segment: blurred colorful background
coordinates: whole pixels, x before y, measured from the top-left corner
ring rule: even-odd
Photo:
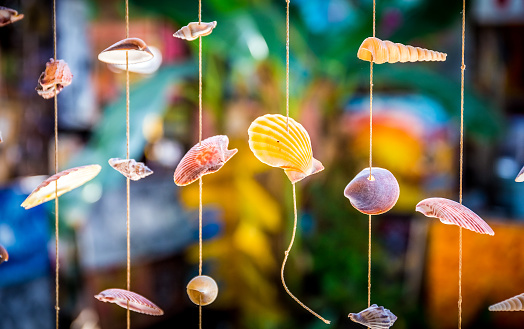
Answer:
[[[203,310],[204,328],[326,328],[287,296],[280,282],[280,266],[291,235],[293,216],[291,185],[282,171],[260,163],[247,146],[247,127],[256,117],[268,113],[285,113],[285,0],[202,0],[203,20],[219,22],[212,34],[203,39],[203,137],[227,133],[231,147],[240,150],[218,173],[204,177],[204,273],[213,276],[221,287],[217,301]],[[372,302],[389,308],[399,317],[393,328],[453,328],[457,327],[458,273],[458,229],[414,212],[416,203],[431,195],[458,199],[459,130],[462,1],[377,0],[377,37],[448,53],[446,62],[374,65],[373,165],[389,169],[399,181],[401,192],[397,205],[388,213],[373,217],[372,274]],[[290,114],[309,131],[315,156],[327,169],[297,184],[299,219],[297,238],[286,269],[287,284],[297,297],[341,328],[361,328],[347,318],[348,312],[357,312],[367,307],[367,216],[356,211],[342,193],[347,183],[369,163],[369,64],[355,57],[360,43],[372,33],[372,0],[292,0],[291,4]],[[125,288],[126,235],[125,178],[106,164],[110,157],[125,157],[125,74],[96,60],[98,52],[125,37],[124,0],[57,0],[58,57],[68,63],[74,76],[72,85],[63,90],[59,97],[59,160],[61,169],[98,162],[104,168],[94,180],[60,198],[60,328],[81,329],[125,328],[125,310],[92,297],[106,288]],[[130,35],[144,39],[163,58],[160,68],[152,74],[131,73],[131,158],[145,162],[156,174],[131,185],[132,290],[148,297],[166,311],[161,318],[132,313],[132,328],[197,328],[199,311],[186,296],[185,284],[198,273],[198,185],[179,188],[173,182],[173,171],[184,153],[198,141],[198,43],[172,38],[174,31],[198,18],[198,1],[130,0]],[[475,0],[467,2],[466,31],[465,150],[464,203],[484,218],[497,234],[491,237],[464,231],[463,328],[523,328],[524,316],[522,312],[488,312],[488,305],[524,292],[524,185],[513,181],[524,162],[524,2],[519,0]],[[54,172],[53,101],[40,98],[35,91],[37,80],[53,53],[52,0],[4,0],[0,4],[25,14],[25,19],[0,29],[0,129],[4,141],[0,146],[0,242],[10,253],[9,261],[0,265],[0,328],[54,328],[54,202],[25,211],[19,204],[46,176]]]

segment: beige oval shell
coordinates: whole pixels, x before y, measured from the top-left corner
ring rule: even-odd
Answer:
[[[524,311],[524,293],[518,295],[503,301],[490,306],[489,309],[491,311]]]
[[[192,22],[187,25],[183,27],[173,34],[173,36],[178,38],[187,40],[192,41],[200,37],[206,36],[210,34],[217,25],[216,21],[208,23],[203,22],[199,24],[198,22]]]
[[[218,286],[214,279],[208,276],[204,275],[194,277],[188,284],[187,287],[187,293],[191,301],[197,305],[205,306],[211,304],[216,298],[218,294]]]
[[[107,48],[98,55],[99,60],[105,63],[126,65],[126,51],[128,54],[128,64],[132,64],[144,62],[151,60],[154,56],[144,41],[138,38],[127,38],[116,43]]]
[[[394,43],[390,41],[386,40],[383,41],[375,37],[367,37],[362,43],[358,50],[357,57],[362,60],[371,61],[377,64],[403,62],[428,61],[446,61],[447,54],[412,46],[408,46],[398,43]]]
[[[163,310],[146,298],[136,293],[127,290],[114,288],[105,290],[94,296],[97,299],[103,302],[107,302],[114,303],[118,305],[123,308],[127,309],[129,304],[129,309],[136,312],[155,316],[159,316],[164,314]]]

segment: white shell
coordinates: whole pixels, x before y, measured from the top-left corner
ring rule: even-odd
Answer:
[[[491,311],[524,311],[524,293],[521,294],[516,296],[495,304],[490,306],[489,309]]]
[[[187,287],[187,293],[191,301],[197,305],[205,306],[211,304],[216,298],[218,294],[218,286],[214,279],[208,276],[204,275],[194,277],[188,284]]]
[[[212,30],[217,26],[217,21],[212,21],[214,22],[206,23],[202,22],[200,25],[198,22],[192,22],[187,25],[183,27],[173,34],[173,36],[178,38],[187,40],[192,41],[202,36],[206,36],[211,34]]]
[[[368,327],[372,329],[389,329],[393,325],[397,318],[390,310],[386,309],[382,306],[378,307],[375,303],[373,305],[366,309],[358,313],[349,313],[348,317],[353,321]]]
[[[126,51],[128,54],[128,64],[134,64],[144,62],[151,60],[154,56],[144,41],[138,38],[127,38],[116,43],[107,48],[98,55],[99,60],[105,63],[126,65]]]
[[[132,180],[137,181],[150,175],[154,172],[149,168],[142,162],[137,162],[133,159],[129,159],[111,158],[108,162],[112,167],[126,177]]]

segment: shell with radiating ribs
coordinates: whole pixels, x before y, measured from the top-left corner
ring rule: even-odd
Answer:
[[[178,38],[187,40],[192,41],[200,37],[206,36],[210,34],[217,25],[216,21],[208,23],[203,22],[200,24],[197,22],[192,22],[187,25],[183,27],[173,34],[173,36]]]
[[[4,263],[2,262],[7,262],[9,259],[9,255],[6,249],[1,245],[0,246],[0,264]]]
[[[64,60],[54,60],[52,57],[47,64],[46,62],[46,68],[44,72],[40,75],[36,89],[37,93],[45,99],[51,98],[60,93],[63,88],[71,84],[73,76],[67,64]]]
[[[353,321],[368,327],[372,329],[387,329],[391,327],[397,319],[397,318],[390,310],[386,309],[382,306],[378,307],[377,304],[373,304],[373,305],[362,311],[358,313],[349,313],[348,317]]]
[[[128,55],[128,64],[133,64],[145,62],[151,60],[154,56],[153,54],[144,41],[138,38],[126,38],[112,45],[104,50],[98,55],[98,59],[104,63],[126,65],[126,52]]]
[[[416,211],[420,212],[428,217],[438,218],[442,223],[447,224],[457,225],[461,227],[477,233],[486,234],[493,236],[494,232],[489,225],[476,214],[468,208],[454,201],[443,198],[428,198],[418,203],[416,207]]]
[[[518,295],[503,301],[490,306],[489,309],[491,311],[524,311],[524,293]]]
[[[250,148],[256,157],[262,162],[270,166],[284,169],[285,173],[292,183],[295,183],[310,175],[314,174],[325,169],[319,160],[313,158],[310,138],[304,127],[293,119],[289,117],[289,132],[287,129],[287,118],[278,114],[267,114],[256,119],[252,122],[248,130]]]
[[[94,296],[94,297],[100,301],[105,302],[115,303],[123,308],[127,309],[129,301],[129,309],[136,312],[145,314],[150,315],[159,316],[164,314],[163,310],[150,301],[144,297],[136,293],[126,290],[113,288],[105,290]]]
[[[362,60],[371,61],[377,64],[381,64],[386,62],[390,63],[403,62],[430,61],[445,61],[447,54],[430,50],[392,42],[387,40],[383,41],[375,37],[368,37],[363,42],[358,50],[357,57]]]
[[[128,159],[112,158],[107,161],[112,167],[126,177],[132,180],[137,181],[150,175],[154,172],[149,168],[142,162],[137,162],[133,159]]]
[[[24,18],[24,14],[19,14],[16,10],[0,6],[0,27],[13,23],[20,20]]]
[[[218,135],[216,136],[210,137],[195,145],[187,152],[178,165],[174,173],[174,181],[176,185],[181,186],[187,185],[197,180],[204,175],[213,173],[218,171],[231,157],[237,153],[237,149],[227,150],[229,141],[228,136],[222,135]]]
[[[195,277],[188,283],[187,288],[187,293],[190,299],[194,304],[204,306],[211,304],[216,298],[218,294],[218,286],[214,279],[208,276],[201,275]]]

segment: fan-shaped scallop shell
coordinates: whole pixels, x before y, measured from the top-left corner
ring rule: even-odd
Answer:
[[[292,183],[297,182],[308,176],[316,173],[324,169],[323,165],[317,159],[313,158],[310,138],[304,127],[293,119],[289,117],[289,132],[287,129],[287,118],[278,114],[268,114],[257,118],[252,122],[248,130],[250,148],[256,157],[262,162],[270,166],[282,168]]]
[[[46,62],[46,68],[44,72],[40,75],[36,89],[37,93],[45,99],[51,98],[60,93],[63,88],[71,84],[73,76],[67,64],[64,60],[54,60],[52,57],[47,64]]]
[[[368,327],[372,329],[389,329],[393,325],[397,318],[390,310],[386,309],[382,306],[378,307],[375,303],[373,305],[362,311],[358,313],[349,313],[348,317],[353,321]]]
[[[476,214],[468,208],[454,201],[443,198],[429,198],[417,203],[416,210],[428,217],[438,218],[443,223],[457,225],[461,227],[478,233],[485,234],[494,235],[494,232],[489,225]]]
[[[144,41],[138,38],[127,38],[116,43],[107,48],[98,55],[99,60],[105,63],[126,65],[126,51],[128,54],[128,64],[134,64],[144,62],[151,60],[154,56],[153,54]]]
[[[368,37],[363,42],[358,50],[357,57],[362,60],[368,61],[372,61],[377,64],[381,64],[386,62],[390,63],[403,62],[428,61],[445,61],[447,54],[430,50],[392,42],[387,40],[383,41],[375,37]]]
[[[516,296],[495,304],[490,306],[489,309],[491,311],[524,311],[524,293],[523,293]]]
[[[173,34],[173,36],[178,38],[187,40],[192,41],[200,37],[209,35],[216,26],[218,22],[214,21],[213,22],[207,23],[202,22],[200,25],[198,22],[192,22],[187,25],[183,27]]]
[[[96,298],[100,301],[105,302],[115,303],[123,308],[127,309],[129,301],[129,309],[136,312],[150,315],[159,316],[164,314],[163,310],[153,303],[144,297],[136,293],[126,290],[113,288],[105,290],[94,296]]]
[[[515,182],[523,182],[524,180],[524,166],[520,171],[515,179]]]
[[[62,171],[48,178],[37,187],[32,192],[21,205],[24,209],[29,209],[48,201],[55,199],[55,180],[58,185],[57,195],[60,196],[84,184],[97,176],[101,169],[101,165],[88,165],[86,166],[76,167]]]
[[[6,249],[1,245],[0,246],[0,264],[2,264],[4,262],[8,261],[9,257],[9,255]]]
[[[185,186],[197,180],[204,175],[213,173],[218,171],[232,156],[236,154],[238,150],[236,149],[229,150],[227,149],[229,141],[228,137],[224,135],[219,135],[210,137],[195,145],[187,152],[178,165],[174,173],[174,182],[179,186]]]
[[[214,279],[208,276],[201,275],[195,277],[188,283],[187,288],[187,293],[190,299],[194,304],[204,306],[211,304],[216,298],[218,294],[218,286]]]
[[[149,168],[142,162],[137,162],[133,159],[129,159],[111,158],[108,162],[112,167],[126,177],[132,180],[137,181],[150,175],[154,172]]]
[[[24,18],[24,14],[17,14],[19,13],[15,10],[9,8],[3,7],[0,6],[0,27],[13,23]]]
[[[377,167],[372,167],[370,180],[370,172],[369,168],[363,169],[346,187],[343,194],[348,198],[353,206],[362,213],[370,215],[376,215],[384,213],[390,210],[396,203],[400,194],[399,184],[393,174],[389,171],[385,169]]]

